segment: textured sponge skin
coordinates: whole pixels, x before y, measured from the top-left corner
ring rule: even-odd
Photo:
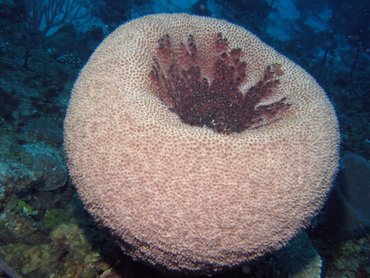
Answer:
[[[278,249],[309,223],[312,218],[322,206],[336,171],[338,160],[338,125],[333,107],[324,92],[309,74],[244,29],[221,20],[182,14],[162,14],[143,17],[125,24],[112,33],[97,49],[83,69],[74,86],[65,122],[65,146],[71,176],[86,207],[99,223],[108,228],[132,257],[173,270],[206,272],[213,271],[254,259],[268,252]],[[168,33],[175,42],[185,41],[190,33],[194,36],[200,55],[207,55],[207,48],[215,33],[221,32],[232,47],[242,49],[247,67],[247,81],[243,86],[246,91],[258,81],[267,65],[280,62],[284,73],[280,80],[279,93],[292,105],[284,118],[265,126],[227,135],[216,133],[210,129],[186,125],[156,97],[149,75],[159,38]]]

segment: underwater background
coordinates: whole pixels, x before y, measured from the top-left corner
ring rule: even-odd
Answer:
[[[326,91],[336,110],[340,125],[341,141],[341,162],[337,177],[325,206],[308,229],[291,241],[286,247],[255,262],[212,276],[220,277],[370,277],[370,0],[247,0],[241,1],[205,0],[90,0],[0,0],[0,277],[175,277],[132,260],[124,254],[104,230],[99,228],[85,210],[68,176],[63,149],[63,122],[72,87],[80,70],[99,43],[122,23],[147,14],[182,12],[224,19],[244,27],[308,71]]]

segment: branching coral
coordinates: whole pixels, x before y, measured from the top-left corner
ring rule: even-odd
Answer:
[[[187,124],[198,126],[206,126],[220,133],[242,132],[246,129],[260,126],[274,121],[280,117],[289,107],[284,98],[265,105],[260,105],[261,101],[274,95],[279,84],[279,78],[283,73],[281,65],[277,63],[267,66],[259,82],[244,93],[240,89],[241,84],[247,79],[246,63],[241,61],[244,52],[239,48],[230,49],[227,39],[222,37],[222,33],[217,33],[206,60],[199,57],[196,44],[193,36],[189,35],[186,44],[182,43],[174,47],[168,34],[158,40],[157,56],[155,57],[150,76],[156,87],[158,95],[162,101],[182,119]]]
[[[91,20],[87,12],[83,10],[83,7],[79,1],[71,0],[28,0],[30,1],[25,1],[27,13],[28,13],[28,22],[31,28],[40,30],[42,33],[47,34],[51,29],[55,27],[59,27],[65,24],[79,21],[79,25],[82,26]]]

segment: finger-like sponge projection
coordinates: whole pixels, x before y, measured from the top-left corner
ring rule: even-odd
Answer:
[[[74,86],[65,122],[65,146],[71,175],[85,206],[98,222],[109,230],[126,252],[136,259],[177,271],[212,272],[248,261],[279,248],[306,226],[322,206],[336,171],[338,159],[338,126],[334,110],[325,93],[308,73],[242,28],[221,20],[184,14],[161,14],[143,17],[124,24],[104,40],[83,68]]]

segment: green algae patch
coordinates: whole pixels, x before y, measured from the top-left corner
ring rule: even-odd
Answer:
[[[46,210],[44,217],[44,225],[43,223],[44,228],[48,229],[52,229],[58,226],[63,223],[67,223],[70,222],[71,218],[71,217],[65,210],[61,209],[48,209],[50,210]]]
[[[37,216],[39,213],[39,211],[28,204],[25,201],[21,200],[17,200],[17,205],[16,205],[18,209],[20,209],[23,214],[27,216]]]
[[[50,246],[46,244],[40,244],[40,245],[25,249],[25,250],[22,255],[22,258],[23,264],[21,268],[21,273],[25,275],[32,275],[30,274],[36,271],[45,272],[45,270],[41,271],[42,267],[41,266],[45,264],[51,266],[55,263],[54,259],[52,255],[52,250],[50,250]]]

